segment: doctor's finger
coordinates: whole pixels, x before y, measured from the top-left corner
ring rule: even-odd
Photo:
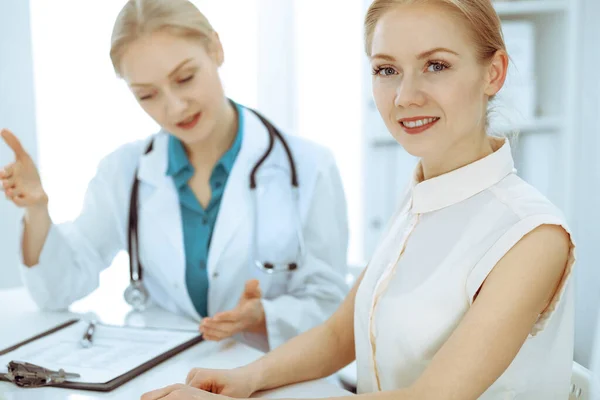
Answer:
[[[220,341],[228,338],[232,336],[234,334],[214,329],[206,328],[205,328],[203,332],[203,336],[206,340],[213,341]]]
[[[241,314],[239,311],[235,310],[230,310],[232,311],[227,311],[218,313],[211,319],[205,322],[208,323],[213,323],[218,322],[216,323],[225,322],[236,322],[240,320],[241,318]]]
[[[17,180],[16,176],[13,175],[5,179],[0,179],[0,180],[2,183],[2,187],[4,187],[4,189],[10,189],[11,187],[15,187],[17,184]]]
[[[25,207],[29,205],[29,202],[27,198],[25,197],[16,197],[12,199],[13,203],[19,207]]]
[[[28,202],[25,200],[27,200],[23,193],[17,189],[6,189],[5,194],[6,198],[11,201],[18,205]]]
[[[12,201],[14,196],[15,196],[14,191],[14,189],[10,188],[5,190],[5,196],[7,199]]]
[[[5,142],[11,149],[14,153],[17,159],[23,158],[28,156],[27,152],[26,152],[18,138],[10,131],[4,128],[0,133],[0,135]]]
[[[243,327],[241,322],[221,322],[221,323],[210,325],[209,324],[208,329],[213,329],[217,330],[223,334],[227,335],[227,337],[232,336],[239,332],[243,331]]]
[[[13,176],[14,174],[15,164],[13,163],[10,164],[0,169],[0,179],[7,179]]]
[[[203,333],[203,338],[205,341],[209,341],[218,342],[222,340],[223,340],[223,338],[216,336],[211,335],[208,333]]]
[[[8,180],[0,180],[1,184],[2,182],[1,189],[1,190],[6,192],[7,190],[15,188],[15,183]]]
[[[11,191],[12,198],[14,199],[21,198],[25,198],[25,194],[23,189],[20,187],[12,187],[14,188],[6,189]]]
[[[241,320],[230,321],[226,321],[218,320],[220,321],[214,320],[205,321],[202,323],[201,328],[205,328],[214,329],[227,333],[236,332],[241,330],[242,322]]]
[[[203,333],[208,333],[214,335],[225,335],[229,334],[229,331],[225,329],[221,326],[215,325],[214,324],[210,325],[205,324],[200,327],[200,331]]]

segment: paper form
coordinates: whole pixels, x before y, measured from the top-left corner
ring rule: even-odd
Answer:
[[[88,322],[80,321],[68,327],[30,343],[0,357],[0,372],[7,373],[7,364],[11,361],[27,362],[53,370],[63,369],[67,372],[80,374],[80,378],[71,380],[89,383],[105,383],[198,336],[200,332],[194,331],[184,331],[122,327],[97,324],[93,337],[93,345],[89,348],[84,348],[80,345],[80,341],[88,326]]]

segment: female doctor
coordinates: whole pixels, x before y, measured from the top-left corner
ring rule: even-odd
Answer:
[[[188,0],[128,0],[117,18],[112,35],[111,59],[117,75],[125,80],[143,109],[163,128],[146,140],[124,145],[102,160],[86,194],[83,211],[73,223],[54,225],[48,212],[48,200],[35,165],[15,135],[5,128],[1,135],[15,154],[16,161],[0,171],[0,179],[7,198],[25,210],[22,239],[23,279],[37,305],[45,309],[62,309],[97,289],[100,271],[109,266],[119,250],[129,249],[131,285],[125,295],[129,303],[142,310],[148,297],[165,309],[197,319],[205,339],[218,340],[233,336],[266,351],[324,321],[338,308],[347,291],[344,279],[348,235],[345,201],[339,173],[330,151],[301,138],[281,136],[274,126],[254,112],[226,98],[218,72],[225,58],[219,38],[203,14]]]

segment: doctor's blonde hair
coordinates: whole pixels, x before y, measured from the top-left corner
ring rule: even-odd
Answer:
[[[210,44],[215,32],[207,18],[198,9],[194,4],[187,0],[128,0],[116,18],[111,39],[110,57],[116,74],[121,77],[120,68],[121,58],[128,44],[140,37],[158,31],[165,30],[177,35],[188,38],[195,38]]]
[[[471,33],[471,38],[474,43],[478,57],[481,62],[489,61],[499,50],[507,51],[502,33],[501,22],[490,0],[374,0],[367,12],[365,19],[365,48],[367,55],[371,57],[372,45],[372,39],[375,28],[380,18],[388,11],[395,6],[400,5],[425,4],[437,4],[443,6],[460,18],[463,19]]]

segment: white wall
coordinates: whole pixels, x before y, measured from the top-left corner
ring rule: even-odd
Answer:
[[[293,42],[294,38],[294,30],[293,1],[269,0],[256,0],[258,15],[258,37],[257,84],[258,110],[276,125],[280,129],[287,134],[297,134],[294,112],[296,106],[296,97],[295,62]]]
[[[295,73],[296,93],[295,123],[297,134],[328,147],[332,151],[339,169],[346,197],[349,231],[349,243],[348,262],[352,265],[365,265],[363,239],[363,172],[364,168],[362,124],[362,63],[363,58],[362,35],[362,23],[363,13],[361,0],[295,0],[294,5],[294,16],[295,30],[293,43],[295,58]]]
[[[584,0],[582,4],[580,33],[582,37],[578,51],[580,61],[576,72],[581,90],[576,107],[581,122],[578,128],[580,140],[576,141],[573,190],[573,228],[576,234],[578,257],[576,268],[576,338],[575,359],[585,366],[590,368],[594,363],[597,369],[596,373],[600,376],[600,329],[596,329],[600,307],[600,270],[598,266],[600,259],[600,179],[600,105],[600,78],[595,74],[590,72],[590,66],[600,63],[600,52],[595,50],[600,36],[600,27],[597,23],[597,18],[600,13],[600,2],[596,0]],[[595,344],[596,348],[595,353],[591,351]],[[595,354],[595,361],[591,358]]]
[[[0,4],[0,128],[7,127],[19,134],[25,147],[36,160],[37,158],[35,101],[34,97],[29,9],[29,0],[12,1],[2,0]],[[17,286],[21,283],[17,267],[18,260],[17,251],[18,241],[16,230],[21,214],[19,210],[5,199],[2,192],[0,199],[0,289]],[[0,146],[0,168],[14,161],[12,153],[8,147],[2,142]]]

